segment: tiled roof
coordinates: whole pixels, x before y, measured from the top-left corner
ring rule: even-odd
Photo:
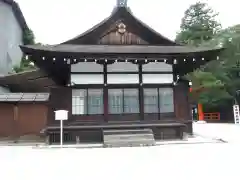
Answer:
[[[22,49],[24,49],[24,52],[27,51],[31,52],[37,50],[37,51],[54,52],[76,53],[91,53],[95,54],[104,53],[108,53],[139,54],[172,54],[191,53],[204,52],[214,50],[220,50],[223,48],[217,48],[199,47],[177,46],[152,46],[130,45],[132,46],[126,45],[75,45],[65,44],[63,45],[58,45],[54,46],[48,45],[49,46],[34,45],[22,46]]]
[[[32,101],[37,102],[44,102],[49,100],[49,98],[50,94],[48,93],[3,93],[1,94],[0,95],[0,102],[34,102]]]

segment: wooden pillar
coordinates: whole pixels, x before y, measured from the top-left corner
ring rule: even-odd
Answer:
[[[175,86],[174,87],[174,107],[176,118],[179,120],[190,120],[191,118],[191,113],[190,106],[188,100],[188,92],[189,90],[186,84],[182,82],[180,82]]]
[[[139,85],[140,83],[139,90],[139,108],[140,116],[140,120],[144,120],[144,98],[143,85],[142,70],[142,64],[139,64]]]
[[[104,121],[108,121],[109,120],[108,117],[108,112],[109,114],[108,107],[108,95],[107,80],[107,65],[106,63],[102,66],[104,66],[103,68],[104,78],[104,82],[103,97],[104,113]]]
[[[202,104],[198,104],[198,116],[200,121],[203,121],[204,119],[203,107]]]
[[[55,120],[55,115],[54,111],[57,110],[63,109],[64,110],[68,110],[69,112],[69,120],[67,121],[72,121],[72,88],[68,87],[58,87],[56,88],[51,88],[51,92],[50,90],[51,95],[48,104],[48,124],[56,123]]]

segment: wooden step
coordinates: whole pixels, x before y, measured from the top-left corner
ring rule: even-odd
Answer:
[[[132,129],[134,130],[128,129],[124,129],[122,130],[106,130],[103,132],[105,136],[106,135],[114,135],[112,134],[117,135],[117,134],[120,135],[124,135],[128,134],[126,135],[130,135],[133,134],[131,135],[138,134],[136,135],[145,134],[152,134],[152,130],[150,129],[137,129],[139,130]]]
[[[107,130],[103,131],[104,145],[104,147],[118,147],[141,146],[151,146],[155,145],[155,141],[153,133],[151,129],[140,129],[138,130],[134,129],[132,130],[128,129],[124,129],[122,130]]]

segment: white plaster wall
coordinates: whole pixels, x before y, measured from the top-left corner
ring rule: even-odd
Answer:
[[[167,64],[163,62],[150,62],[150,63],[143,65],[143,71],[148,72],[158,72],[156,71],[163,72],[172,72],[173,68],[172,70],[172,65]]]
[[[143,74],[143,83],[146,84],[166,84],[173,83],[173,74]]]
[[[19,47],[20,44],[22,44],[22,30],[18,22],[13,13],[11,6],[5,3],[1,2],[0,3],[0,75],[5,75],[12,70],[13,65],[18,65],[20,62],[22,57],[22,53]]]
[[[102,74],[71,74],[71,82],[75,84],[104,84],[104,78]]]
[[[139,82],[139,75],[137,74],[108,74],[107,77],[107,83],[110,84],[138,84]]]
[[[116,62],[107,66],[107,71],[110,72],[138,72],[138,65],[130,63],[131,62]]]
[[[73,64],[71,66],[71,72],[103,72],[103,65],[97,64],[98,63],[88,62],[79,62],[81,63]]]

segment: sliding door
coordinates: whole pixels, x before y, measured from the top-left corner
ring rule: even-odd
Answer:
[[[173,96],[173,92],[172,88],[145,88],[143,89],[144,99],[144,120],[161,120],[174,118],[174,109]]]
[[[108,92],[108,113],[109,121],[123,121],[140,120],[139,118],[140,113],[139,108],[139,90],[137,89],[131,88],[124,88],[122,89],[109,89]]]
[[[104,112],[103,93],[103,89],[73,89],[72,92],[72,114],[76,121],[77,120],[104,120],[104,115],[103,117]]]

